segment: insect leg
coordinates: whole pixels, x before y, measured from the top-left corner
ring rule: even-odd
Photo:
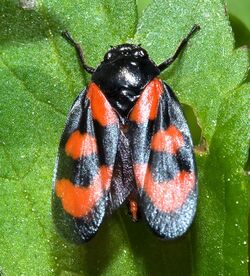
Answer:
[[[138,204],[136,200],[131,198],[130,198],[128,202],[129,212],[131,216],[133,222],[137,222],[138,220]]]
[[[67,31],[63,31],[65,32],[62,32],[62,36],[69,42],[74,46],[77,52],[81,63],[84,69],[85,70],[89,73],[91,74],[94,73],[95,69],[91,67],[86,64],[83,56],[83,51],[79,43],[77,43]]]
[[[177,58],[181,52],[185,47],[193,34],[199,30],[200,30],[200,26],[195,24],[192,28],[188,35],[182,40],[176,51],[173,56],[169,58],[165,61],[159,65],[158,66],[158,67],[161,72],[163,71],[173,63]]]

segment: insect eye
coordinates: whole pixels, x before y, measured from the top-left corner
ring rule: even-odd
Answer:
[[[118,53],[114,51],[111,51],[107,53],[104,57],[105,60],[111,60],[115,59],[118,55]]]
[[[109,52],[105,55],[104,59],[106,60],[110,60],[114,55],[112,52]]]

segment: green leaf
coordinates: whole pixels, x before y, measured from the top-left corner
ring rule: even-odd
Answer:
[[[240,19],[246,25],[249,30],[250,28],[250,16],[249,18],[250,2],[247,0],[243,0],[239,1],[235,0],[227,0],[227,8],[230,14],[231,14]]]
[[[144,9],[153,1],[151,0],[138,0],[136,1],[137,3],[138,14],[141,16],[141,13],[142,15]]]
[[[231,14],[230,15],[230,20],[235,37],[235,43],[236,47],[242,47],[240,46],[246,47],[248,48],[249,56],[249,61],[250,59],[250,54],[249,50],[250,44],[250,29],[249,29],[244,25],[240,19]],[[248,82],[250,81],[250,71],[248,71],[248,73],[247,77],[245,81]]]
[[[195,265],[195,270],[198,275],[247,275],[248,257],[247,241],[248,239],[248,192],[247,185],[249,181],[243,169],[247,159],[247,155],[249,144],[249,130],[250,126],[249,122],[250,112],[247,107],[250,103],[250,84],[242,86],[229,94],[224,100],[220,108],[214,134],[209,149],[209,153],[205,156],[199,156],[198,163],[201,171],[200,180],[200,207],[198,211],[196,223],[194,229],[194,256],[197,261]]]
[[[164,0],[152,1],[137,24],[137,8],[133,0],[119,1],[39,1],[34,11],[21,10],[14,0],[3,0],[0,7],[0,85],[2,93],[0,103],[1,119],[0,142],[1,159],[0,166],[0,273],[11,275],[106,275],[247,275],[247,219],[248,215],[247,180],[243,169],[247,159],[249,143],[249,122],[250,84],[241,85],[247,72],[248,63],[247,52],[243,49],[235,50],[232,32],[221,0],[210,1]],[[170,84],[182,102],[192,107],[202,131],[205,143],[203,152],[197,150],[200,191],[199,205],[195,222],[188,235],[177,241],[165,242],[158,239],[148,230],[144,223],[133,224],[122,209],[107,219],[94,239],[85,245],[77,246],[69,244],[58,236],[51,221],[50,204],[51,182],[58,143],[68,109],[76,96],[89,80],[89,76],[81,71],[74,49],[61,38],[60,31],[66,29],[82,44],[87,62],[92,66],[96,66],[110,46],[130,41],[141,44],[158,64],[173,53],[182,37],[189,31],[194,23],[200,23],[202,30],[195,34],[187,48],[173,66],[163,74],[162,78]]]

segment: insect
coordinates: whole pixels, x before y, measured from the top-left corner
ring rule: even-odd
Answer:
[[[190,32],[182,41],[173,56],[157,66],[149,57],[147,52],[140,45],[124,44],[113,47],[105,54],[104,59],[96,69],[89,66],[85,63],[82,50],[79,44],[75,42],[68,32],[63,32],[63,36],[75,47],[84,70],[92,75],[91,83],[82,91],[73,104],[69,112],[64,130],[60,142],[53,183],[52,202],[52,211],[55,224],[60,233],[68,240],[75,243],[82,243],[91,239],[96,233],[105,217],[126,201],[133,221],[138,221],[139,213],[156,235],[164,239],[174,239],[184,234],[191,224],[195,214],[197,199],[197,175],[191,136],[179,102],[170,87],[159,78],[160,73],[170,66],[174,62],[193,34],[201,28],[195,24]]]

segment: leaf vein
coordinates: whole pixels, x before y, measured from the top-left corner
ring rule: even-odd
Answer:
[[[69,73],[66,69],[60,58],[60,54],[56,43],[54,39],[52,31],[50,25],[50,23],[46,14],[46,13],[43,0],[42,2],[41,0],[41,14],[47,26],[48,30],[48,38],[53,49],[54,55],[56,58],[59,66],[60,66],[66,77],[69,81],[66,82],[69,88],[70,93],[75,97],[73,85],[72,87],[72,79],[69,74]]]
[[[50,108],[55,112],[58,114],[65,116],[66,116],[66,114],[60,110],[58,109],[52,104],[40,99],[36,96],[35,95],[30,89],[27,85],[25,81],[19,77],[9,65],[4,61],[2,57],[1,58],[2,63],[14,77],[15,79],[19,81],[24,88],[24,90],[30,94],[37,102],[44,104]]]

